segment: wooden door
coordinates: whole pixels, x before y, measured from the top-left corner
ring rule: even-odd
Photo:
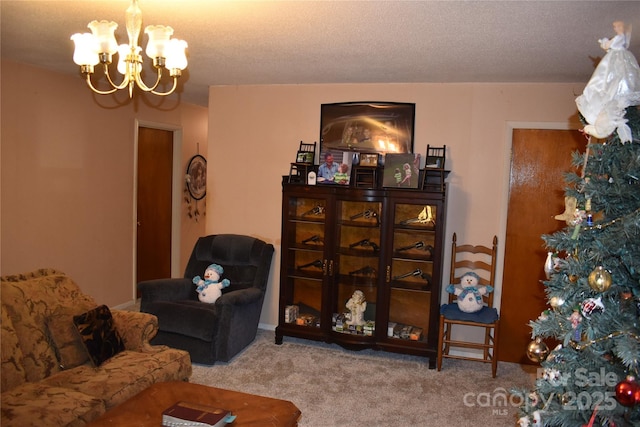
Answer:
[[[138,171],[137,202],[137,282],[144,280],[171,277],[172,183],[173,143],[173,132],[164,130],[139,127],[138,134]]]
[[[586,140],[578,131],[562,130],[516,129],[513,133],[513,139],[503,277],[503,287],[501,301],[501,317],[498,356],[500,361],[532,364],[526,355],[526,349],[531,339],[529,321],[537,318],[547,307],[544,286],[540,281],[545,279],[543,267],[547,254],[542,235],[552,233],[566,226],[564,222],[555,220],[554,216],[564,212],[564,173],[571,169],[571,154],[575,151],[585,152]]]

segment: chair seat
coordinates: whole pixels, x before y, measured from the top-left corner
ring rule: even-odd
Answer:
[[[159,330],[178,334],[199,339],[206,342],[212,342],[214,338],[213,335],[215,328],[212,327],[218,320],[214,309],[215,305],[192,300],[181,300],[177,301],[162,301],[149,303],[146,311],[158,317]]]
[[[460,310],[457,303],[452,303],[448,304],[443,304],[440,309],[440,313],[448,320],[474,322],[486,324],[491,324],[498,320],[499,316],[496,308],[493,308],[485,306],[477,312],[471,313],[464,312]]]

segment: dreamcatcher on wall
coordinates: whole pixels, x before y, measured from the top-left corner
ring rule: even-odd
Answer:
[[[184,192],[185,196],[185,201],[187,205],[187,214],[189,218],[193,218],[197,222],[201,214],[198,207],[198,201],[204,199],[206,192],[206,160],[202,155],[198,154],[190,158],[185,178],[185,188]]]

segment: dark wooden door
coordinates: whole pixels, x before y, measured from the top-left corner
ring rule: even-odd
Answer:
[[[173,132],[164,130],[140,127],[138,135],[138,171],[137,202],[137,282],[144,280],[171,277],[172,181],[173,147]]]
[[[531,339],[531,329],[528,325],[530,320],[536,319],[547,306],[544,286],[540,281],[546,279],[543,268],[547,253],[541,235],[553,233],[567,225],[563,221],[554,220],[554,216],[564,212],[564,191],[565,185],[563,174],[571,169],[571,152],[586,150],[586,140],[578,131],[562,130],[516,129],[513,133],[513,139],[503,277],[502,284],[500,338],[498,352],[499,361],[533,364],[526,356],[526,349]]]

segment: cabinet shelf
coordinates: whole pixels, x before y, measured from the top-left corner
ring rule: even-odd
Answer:
[[[406,282],[394,281],[390,287],[397,290],[409,291],[424,292],[424,291],[431,292],[432,286],[428,283],[421,284],[414,282]]]
[[[323,279],[323,273],[322,271],[318,272],[308,271],[294,270],[292,270],[288,272],[288,276],[292,278],[297,278],[315,280],[322,281]]]
[[[338,252],[339,254],[363,257],[371,257],[378,258],[380,255],[380,250],[364,249],[340,248]]]
[[[409,261],[411,260],[415,261],[432,262],[433,260],[432,256],[431,255],[425,256],[402,253],[396,252],[393,254],[393,258],[399,260],[405,260]]]
[[[413,224],[402,224],[400,223],[395,225],[396,229],[400,230],[417,231],[428,231],[435,232],[435,227],[431,225]]]
[[[336,343],[348,349],[372,348],[427,357],[431,369],[436,364],[443,251],[443,240],[446,194],[409,189],[368,189],[344,186],[314,186],[283,182],[282,215],[282,237],[279,322],[276,328],[276,343],[281,344],[286,336]],[[345,321],[359,315],[366,322],[360,328],[345,328]],[[403,336],[389,336],[389,325],[400,325]],[[290,311],[299,309],[302,320],[292,319]],[[367,303],[360,306],[352,301],[362,297]],[[322,261],[322,270],[315,266]],[[308,324],[309,318],[313,318],[313,325]]]
[[[295,251],[299,251],[304,252],[302,251],[311,252],[318,252],[322,253],[324,251],[324,247],[320,245],[316,245],[312,246],[300,244],[295,244],[288,248]]]
[[[289,249],[297,251],[316,252],[323,252],[324,250],[324,246],[322,245],[310,245],[299,243],[295,243],[289,247]]]
[[[296,218],[292,218],[288,221],[293,222],[306,223],[310,223],[323,224],[324,222],[324,218],[314,218],[306,217],[308,218],[298,217],[294,217]]]
[[[339,221],[338,224],[340,225],[352,227],[372,228],[376,229],[380,227],[380,225],[376,223],[372,223],[362,222],[348,220],[346,221]]]

